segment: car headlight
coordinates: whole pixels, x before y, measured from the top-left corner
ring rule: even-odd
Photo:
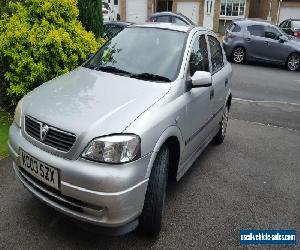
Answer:
[[[90,142],[82,154],[82,157],[91,160],[99,162],[111,163],[115,164],[120,163],[124,163],[132,161],[138,159],[140,156],[140,137],[136,135],[128,134],[118,134],[102,137],[96,138]]]
[[[21,127],[22,112],[22,108],[23,100],[22,98],[18,103],[16,108],[15,111],[14,117],[14,121],[19,128]]]

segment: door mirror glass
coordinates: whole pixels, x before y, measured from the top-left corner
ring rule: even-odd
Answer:
[[[208,87],[212,85],[212,77],[210,72],[202,71],[196,71],[192,77],[191,78],[192,83],[192,87]]]

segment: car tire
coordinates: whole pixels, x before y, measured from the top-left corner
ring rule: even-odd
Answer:
[[[289,56],[287,60],[286,65],[288,69],[288,70],[292,71],[296,71],[300,69],[300,54],[298,53],[293,53],[290,55]]]
[[[222,119],[219,126],[219,130],[215,137],[214,137],[213,141],[215,144],[219,144],[223,143],[224,139],[225,139],[226,133],[228,122],[228,116],[229,112],[228,105],[225,105],[224,111],[223,112]]]
[[[246,56],[246,52],[244,48],[242,47],[235,47],[232,52],[231,57],[232,62],[239,64],[243,63],[245,60]]]
[[[158,153],[154,162],[150,176],[146,193],[145,198],[143,210],[140,216],[139,221],[139,225],[141,230],[145,235],[152,236],[157,236],[161,230],[163,209],[165,200],[168,175],[169,150],[167,146],[163,146]]]

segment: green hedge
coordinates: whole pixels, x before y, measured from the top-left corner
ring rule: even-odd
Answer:
[[[20,98],[33,89],[43,83],[57,76],[65,73],[75,68],[86,59],[89,54],[96,51],[99,45],[95,38],[94,33],[86,31],[77,19],[78,15],[77,0],[27,0],[17,3],[9,3],[7,12],[12,14],[3,14],[0,23],[0,91],[2,96],[7,95],[9,104],[15,105]]]

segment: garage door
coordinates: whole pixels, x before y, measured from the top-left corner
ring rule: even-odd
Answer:
[[[180,13],[184,14],[186,16],[191,19],[194,23],[198,25],[199,21],[199,2],[194,2],[190,1],[192,2],[177,2],[177,12]]]
[[[279,20],[279,24],[283,21],[287,19],[292,18],[300,19],[300,7],[281,7],[280,11]]]
[[[130,22],[139,23],[143,23],[146,21],[147,17],[147,0],[126,0],[126,20]]]

